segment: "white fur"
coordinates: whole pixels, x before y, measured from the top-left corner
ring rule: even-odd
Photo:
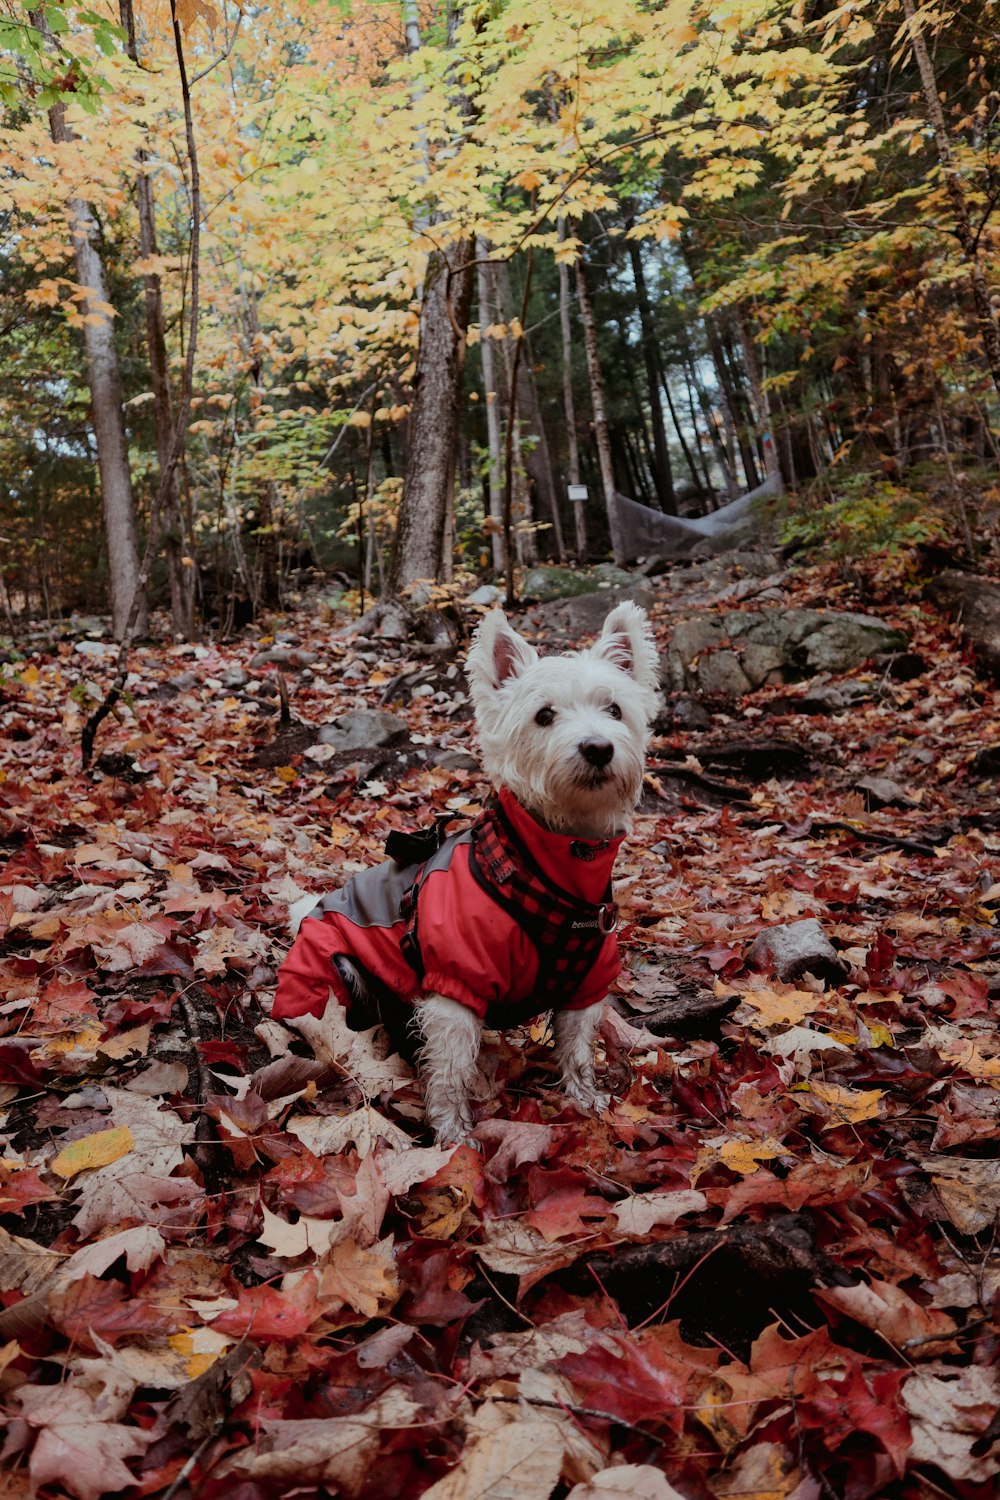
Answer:
[[[599,641],[589,650],[543,659],[511,628],[501,610],[490,611],[479,627],[467,662],[485,772],[496,786],[506,785],[536,818],[553,831],[600,839],[625,830],[642,790],[643,762],[649,720],[656,708],[657,655],[643,610],[626,601],[609,614]],[[581,746],[591,740],[609,741],[614,751],[605,776],[599,780],[581,752]],[[535,714],[548,707],[555,715],[549,725],[536,724]],[[608,711],[613,703],[622,712],[619,720]]]
[[[596,840],[624,831],[641,794],[648,725],[657,705],[658,659],[646,616],[634,603],[625,602],[609,613],[599,640],[591,649],[544,660],[509,624],[501,610],[493,610],[482,620],[469,654],[468,670],[485,772],[496,787],[505,786],[549,830]],[[472,1128],[471,1098],[481,1038],[481,1024],[471,1010],[439,995],[417,1005],[417,1024],[423,1041],[419,1061],[425,1092],[427,1121],[440,1141],[466,1140]],[[555,1049],[565,1093],[584,1110],[602,1112],[610,1099],[596,1089],[594,1073],[594,1044],[604,1012],[604,1003],[581,1010],[558,1012],[555,1018]],[[594,768],[582,751],[593,740],[612,747],[606,768]],[[537,724],[538,710],[551,710],[551,723]],[[609,711],[613,703],[620,711],[620,719]]]
[[[657,705],[658,659],[646,616],[635,604],[625,602],[609,613],[599,640],[591,649],[543,659],[497,609],[484,616],[469,653],[468,670],[485,772],[496,787],[506,786],[538,821],[554,832],[598,840],[625,831],[641,794],[648,725]],[[421,1040],[417,1062],[425,1096],[427,1122],[440,1142],[468,1140],[473,1127],[472,1101],[483,1025],[471,1009],[441,995],[432,995],[415,1005],[414,1026]],[[555,1053],[566,1094],[583,1110],[600,1112],[608,1107],[608,1096],[597,1091],[594,1074],[594,1044],[604,1012],[604,1004],[555,1014]],[[588,744],[612,750],[605,766],[595,766],[584,752]],[[296,928],[315,900],[296,901],[290,913]],[[539,710],[551,712],[551,723],[536,723]]]

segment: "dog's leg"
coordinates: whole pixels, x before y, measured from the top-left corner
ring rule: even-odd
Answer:
[[[480,1020],[472,1010],[455,1001],[439,996],[433,996],[416,1007],[415,1025],[422,1039],[417,1062],[424,1093],[426,1120],[440,1143],[461,1142],[469,1136],[473,1125],[471,1094],[476,1075],[482,1028]]]
[[[600,1113],[609,1108],[610,1096],[597,1090],[595,1082],[594,1044],[604,1012],[604,1002],[582,1009],[557,1012],[554,1019],[555,1045],[556,1057],[560,1066],[563,1087],[567,1095],[585,1111]]]

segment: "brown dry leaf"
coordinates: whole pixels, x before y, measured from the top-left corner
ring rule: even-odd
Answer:
[[[760,1029],[765,1029],[775,1026],[796,1025],[823,1005],[826,999],[825,995],[801,990],[791,990],[783,992],[769,988],[758,988],[741,994],[742,1006],[753,1012],[750,1018],[752,1024]]]
[[[348,1027],[344,1010],[331,989],[330,998],[322,1017],[302,1016],[288,1023],[303,1035],[319,1059],[330,1064],[351,1078],[368,1098],[413,1081],[413,1071],[399,1055],[393,1054],[383,1058],[379,1056],[376,1047],[378,1028],[357,1032]]]
[[[577,1393],[569,1380],[549,1369],[530,1368],[523,1372],[518,1381],[518,1391],[528,1404],[528,1411],[536,1420],[549,1422],[556,1430],[557,1438],[564,1450],[560,1478],[565,1485],[584,1483],[606,1467],[611,1451],[610,1436],[605,1432],[588,1430],[587,1424],[571,1410],[577,1402]],[[506,1406],[507,1411],[516,1411],[510,1406]]]
[[[360,1156],[367,1156],[372,1152],[377,1141],[384,1140],[404,1151],[412,1145],[412,1139],[407,1133],[368,1104],[349,1114],[342,1116],[302,1116],[288,1120],[286,1128],[316,1156],[338,1155],[352,1143]]]
[[[275,1254],[284,1258],[296,1258],[311,1251],[318,1255],[323,1255],[342,1231],[342,1223],[338,1220],[320,1219],[302,1214],[294,1225],[268,1210],[265,1205],[261,1205],[263,1217],[263,1228],[258,1237],[258,1242],[264,1245]]]
[[[950,1317],[936,1309],[923,1307],[905,1292],[891,1283],[878,1281],[870,1284],[862,1283],[853,1287],[833,1287],[817,1289],[814,1294],[818,1299],[850,1317],[855,1321],[886,1338],[892,1344],[911,1352],[910,1357],[919,1358],[921,1341],[948,1340],[956,1332],[956,1325]],[[928,1356],[941,1352],[931,1343],[927,1350]]]
[[[65,1262],[65,1257],[24,1238],[12,1235],[0,1226],[0,1287],[9,1292],[18,1291],[26,1298],[45,1287],[54,1277]]]
[[[739,1454],[731,1467],[710,1482],[711,1492],[721,1500],[787,1500],[799,1485],[801,1476],[789,1451],[773,1442],[759,1443]]]
[[[683,1496],[669,1483],[662,1471],[647,1465],[624,1465],[602,1470],[587,1482],[576,1485],[567,1495],[566,1500],[684,1500]]]
[[[104,1237],[76,1251],[66,1259],[59,1273],[59,1281],[73,1281],[85,1275],[100,1277],[119,1257],[124,1256],[129,1270],[133,1272],[148,1270],[153,1263],[165,1254],[166,1245],[163,1237],[157,1228],[147,1225],[139,1225]]]
[[[103,1092],[111,1107],[111,1119],[115,1126],[127,1129],[135,1143],[128,1154],[88,1172],[73,1187],[81,1193],[81,1206],[73,1222],[83,1237],[108,1224],[128,1218],[149,1222],[150,1179],[167,1179],[184,1161],[182,1146],[194,1139],[195,1121],[185,1122],[174,1111],[160,1109],[154,1101],[124,1090],[105,1087]],[[191,1181],[177,1181],[164,1185],[165,1200],[193,1195],[199,1190]]]
[[[597,1332],[588,1322],[583,1308],[564,1313],[535,1329],[496,1335],[486,1350],[477,1344],[469,1354],[467,1376],[468,1380],[516,1375],[553,1364],[567,1355],[584,1353]]]
[[[388,1192],[394,1197],[407,1193],[414,1185],[428,1181],[452,1158],[457,1147],[415,1147],[411,1146],[407,1150],[379,1150],[376,1159],[379,1176]]]
[[[653,1227],[661,1224],[672,1225],[685,1214],[699,1212],[708,1207],[708,1201],[704,1194],[698,1191],[684,1189],[661,1193],[630,1194],[626,1199],[614,1205],[613,1212],[620,1232],[630,1236],[646,1236]]]
[[[488,1221],[484,1227],[484,1241],[478,1252],[480,1260],[491,1270],[519,1276],[521,1293],[550,1272],[572,1263],[579,1252],[572,1244],[551,1244],[534,1228],[516,1219]]]
[[[563,1456],[563,1445],[553,1424],[530,1419],[510,1422],[476,1439],[464,1450],[456,1467],[424,1493],[424,1500],[489,1500],[546,1500],[559,1480]]]
[[[476,1139],[487,1144],[496,1143],[498,1148],[486,1167],[486,1175],[495,1181],[503,1181],[519,1166],[540,1160],[550,1148],[556,1136],[554,1127],[543,1124],[495,1119],[481,1121],[476,1127],[474,1133]]]
[[[198,952],[194,962],[194,970],[208,977],[224,977],[230,964],[245,965],[256,957],[256,944],[243,938],[234,930],[218,923],[201,935],[198,941]]]
[[[399,1278],[393,1255],[394,1240],[390,1235],[368,1249],[348,1239],[335,1244],[323,1260],[319,1284],[320,1297],[349,1306],[367,1318],[383,1316],[399,1297]]]
[[[156,1434],[100,1418],[94,1397],[78,1386],[69,1383],[52,1386],[21,1386],[14,1396],[21,1413],[30,1426],[40,1429],[31,1452],[29,1467],[34,1487],[57,1484],[81,1500],[99,1500],[110,1492],[133,1488],[136,1478],[123,1460],[143,1455]]]
[[[941,1155],[926,1155],[918,1158],[922,1168],[930,1173],[935,1189],[952,1222],[962,1233],[974,1235],[991,1226],[1000,1212],[1000,1163],[994,1160],[952,1157]]]
[[[973,1364],[959,1371],[943,1366],[916,1372],[907,1379],[901,1390],[902,1403],[910,1416],[913,1442],[911,1457],[914,1464],[927,1463],[941,1469],[954,1481],[961,1483],[986,1484],[997,1479],[998,1468],[995,1450],[976,1458],[970,1451],[977,1438],[982,1436],[1000,1406],[1000,1371]]]
[[[100,1042],[96,1050],[103,1056],[116,1060],[123,1059],[133,1054],[143,1058],[147,1055],[152,1035],[152,1024],[148,1023],[123,1030]]]
[[[880,1103],[886,1091],[878,1089],[859,1091],[831,1084],[814,1081],[809,1084],[809,1092],[828,1109],[832,1117],[830,1125],[855,1124],[868,1119],[877,1118],[880,1113]]]
[[[389,1388],[361,1413],[348,1418],[321,1418],[262,1421],[257,1447],[238,1454],[219,1468],[220,1478],[232,1475],[285,1484],[288,1488],[309,1483],[335,1485],[346,1494],[355,1495],[370,1477],[370,1467],[379,1450],[385,1429],[400,1428],[420,1420],[421,1411],[398,1386]]]

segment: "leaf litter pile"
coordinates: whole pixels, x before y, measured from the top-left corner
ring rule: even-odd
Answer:
[[[559,1096],[545,1024],[489,1039],[474,1148],[430,1145],[411,1068],[332,1014],[301,1037],[268,1018],[290,902],[379,859],[389,829],[474,814],[484,796],[460,667],[337,638],[316,612],[287,617],[277,639],[134,652],[131,713],[105,732],[96,769],[80,771],[77,684],[109,671],[99,642],[51,641],[6,667],[2,686],[0,1106],[0,1389],[4,1496],[435,1497],[777,1497],[993,1497],[1000,1465],[1000,1169],[998,694],[927,605],[893,611],[919,657],[903,682],[871,662],[846,679],[848,708],[829,716],[794,712],[796,689],[765,688],[692,731],[669,700],[651,749],[648,793],[615,874],[625,968],[604,1030],[599,1071],[617,1096],[605,1117],[585,1119]],[[761,930],[811,919],[832,946],[825,960],[785,980],[749,951]],[[783,582],[785,603],[830,602],[831,578],[806,570]],[[659,584],[652,612],[663,646],[682,597],[683,570]],[[567,645],[542,612],[520,623],[550,648]],[[293,722],[277,717],[277,673],[289,682]]]

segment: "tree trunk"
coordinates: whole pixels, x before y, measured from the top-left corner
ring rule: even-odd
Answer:
[[[561,523],[553,482],[548,446],[531,361],[530,347],[526,335],[522,332],[524,346],[517,370],[516,403],[518,416],[528,423],[537,441],[534,450],[524,453],[522,435],[518,435],[518,454],[525,473],[548,514],[553,528],[554,550],[560,563],[566,558]],[[508,266],[505,262],[499,267],[498,285],[500,297],[498,305],[502,321],[508,321],[515,307]]]
[[[563,401],[568,455],[569,485],[580,486],[579,448],[572,378],[572,331],[570,311],[569,267],[561,260],[558,265],[560,318],[562,341],[562,361]],[[577,559],[584,561],[587,555],[585,504],[581,501],[573,501],[572,508],[574,518]],[[560,241],[566,238],[565,221],[561,216],[557,225]]]
[[[758,429],[766,475],[768,479],[781,485],[781,472],[774,440],[770,408],[766,389],[764,385],[759,361],[744,309],[740,307],[737,316],[746,370],[757,410]]]
[[[984,349],[994,386],[1000,395],[1000,332],[991,302],[978,242],[979,236],[973,229],[962,179],[954,157],[932,64],[923,34],[916,23],[918,9],[913,0],[903,0],[903,7],[918,68],[926,107],[932,128],[936,150],[955,219],[954,231],[969,269],[969,282]]]
[[[629,241],[629,248],[643,338],[643,348],[650,407],[654,454],[654,480],[661,507],[670,514],[677,514],[669,452],[667,445],[658,374],[655,326],[653,322],[640,246],[634,241]]]
[[[138,533],[123,414],[120,373],[106,278],[99,248],[99,225],[88,201],[76,197],[67,203],[78,281],[88,294],[82,307],[84,343],[91,402],[91,416],[96,444],[109,572],[110,598],[114,637],[120,641],[126,633],[132,604],[140,587]],[[48,113],[51,136],[55,144],[66,144],[75,140],[61,101],[50,106]],[[135,625],[136,635],[148,631],[148,607],[143,595]],[[51,44],[51,34],[43,14],[35,11],[30,16],[33,25]]]
[[[490,536],[493,570],[497,578],[503,578],[506,568],[503,528],[502,480],[501,471],[500,398],[496,376],[496,352],[493,339],[487,336],[486,330],[494,321],[495,300],[492,285],[492,267],[484,262],[489,252],[486,241],[481,237],[476,241],[479,312],[480,346],[482,362],[487,429]]]
[[[436,250],[430,254],[424,277],[414,395],[410,413],[404,486],[388,588],[393,598],[418,580],[439,580],[444,569],[443,544],[449,497],[454,481],[460,391],[466,345],[465,336],[471,305],[472,271],[465,268],[451,274],[445,256]],[[449,251],[454,264],[463,266],[472,259],[472,241],[457,241]]]
[[[160,276],[149,270],[143,275],[147,348],[152,384],[154,420],[159,471],[163,473],[168,464],[173,440],[174,423]],[[194,639],[194,601],[195,567],[190,551],[191,543],[185,546],[184,526],[175,467],[171,474],[164,499],[162,527],[167,564],[172,617],[175,634],[189,641]],[[136,154],[140,169],[135,180],[141,256],[147,261],[157,254],[154,198],[151,179],[144,168],[149,155],[142,149]],[[120,0],[120,17],[127,39],[127,53],[133,62],[139,62],[133,4],[131,0]]]
[[[578,299],[583,326],[594,423],[594,430],[613,555],[616,563],[621,565],[625,560],[622,536],[618,520],[611,450],[607,424],[603,385],[599,361],[594,316],[582,260],[578,260],[575,267]]]

